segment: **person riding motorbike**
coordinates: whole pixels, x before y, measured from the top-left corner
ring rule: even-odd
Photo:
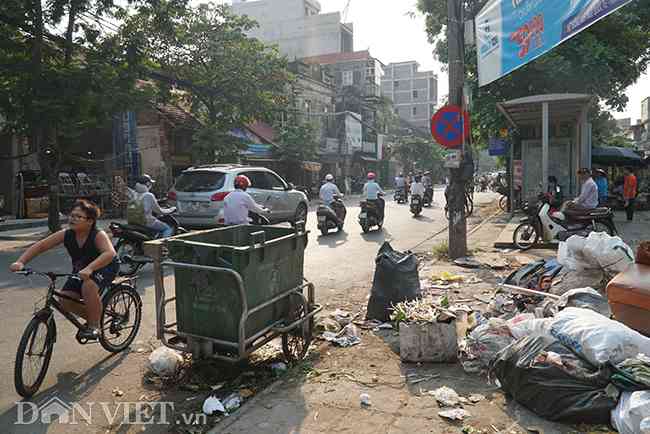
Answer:
[[[319,194],[320,198],[324,205],[330,206],[334,200],[334,196],[343,196],[338,187],[334,182],[334,176],[331,174],[327,174],[325,178],[326,183],[321,186]]]
[[[429,195],[428,196],[428,199],[429,203],[433,202],[433,183],[431,178],[431,174],[429,171],[425,171],[422,177],[422,183],[425,188],[425,196]]]
[[[418,175],[414,176],[414,180],[411,184],[410,191],[411,195],[419,195],[421,199],[422,197],[423,199],[425,191],[425,187],[422,181],[422,177]]]
[[[402,191],[405,197],[405,199],[408,195],[408,193],[406,190],[406,180],[404,177],[403,173],[399,173],[399,175],[395,177],[395,182],[394,180],[395,188],[398,191]]]
[[[70,213],[69,228],[58,231],[31,246],[9,267],[12,272],[21,271],[34,258],[58,246],[63,244],[72,261],[72,273],[77,274],[79,278],[69,278],[64,284],[61,290],[61,294],[77,300],[83,299],[83,304],[62,298],[58,299],[65,310],[86,319],[87,323],[78,333],[77,337],[91,341],[98,340],[102,305],[100,295],[101,291],[112,283],[117,274],[119,267],[113,245],[105,232],[97,229],[96,222],[100,215],[100,209],[93,203],[83,198],[75,202]]]
[[[249,178],[243,175],[238,175],[234,181],[235,190],[227,195],[224,201],[224,223],[227,225],[245,225],[249,224],[249,212],[254,212],[263,215],[268,213],[268,209],[256,203],[255,201],[246,191],[251,185]]]
[[[149,175],[145,174],[137,179],[135,186],[135,191],[130,190],[131,196],[127,214],[127,219],[129,224],[136,224],[145,226],[156,231],[164,238],[172,236],[174,232],[173,228],[167,224],[157,219],[154,215],[169,214],[175,211],[171,208],[161,208],[156,198],[150,191],[155,181]]]
[[[376,174],[370,171],[367,175],[367,181],[363,188],[363,194],[368,202],[375,204],[379,214],[378,217],[380,221],[384,221],[384,209],[385,203],[381,195],[385,194],[384,192],[376,181]]]

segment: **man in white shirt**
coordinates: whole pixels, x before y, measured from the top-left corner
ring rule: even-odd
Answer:
[[[240,175],[236,177],[234,182],[235,190],[227,195],[224,201],[224,223],[227,225],[245,225],[249,224],[249,211],[264,215],[269,210],[259,205],[258,205],[250,195],[245,190],[251,185],[250,180],[245,175]]]
[[[380,222],[384,220],[384,200],[379,196],[385,194],[379,185],[375,180],[376,176],[373,172],[369,172],[367,176],[367,182],[363,188],[363,194],[368,202],[375,203],[378,209]]]
[[[334,176],[331,174],[327,174],[325,178],[326,183],[321,186],[319,196],[324,205],[330,206],[334,200],[334,196],[342,196],[340,191],[336,184],[334,184]]]
[[[585,168],[583,168],[578,171],[579,180],[582,181],[581,191],[579,197],[569,202],[565,203],[564,210],[567,214],[577,215],[586,213],[593,209],[597,208],[598,204],[598,189],[597,185],[593,179],[590,170]]]
[[[423,198],[425,191],[425,187],[423,183],[421,181],[421,177],[419,176],[415,176],[414,178],[414,182],[411,183],[410,192],[412,196],[417,195],[419,195],[421,199]]]

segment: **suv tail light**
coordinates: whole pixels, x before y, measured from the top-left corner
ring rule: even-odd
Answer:
[[[211,201],[215,202],[219,202],[224,200],[229,193],[230,192],[220,192],[213,194],[211,197]]]
[[[177,196],[176,192],[172,191],[170,191],[169,193],[168,191],[167,198],[170,200],[175,201],[177,200]]]

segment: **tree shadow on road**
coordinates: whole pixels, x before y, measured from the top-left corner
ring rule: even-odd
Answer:
[[[129,352],[124,352],[117,355],[109,355],[80,375],[74,372],[61,372],[57,375],[58,381],[49,388],[38,393],[29,400],[23,399],[0,415],[0,431],[9,433],[22,434],[44,434],[51,430],[51,424],[40,420],[45,417],[43,413],[33,414],[31,409],[47,404],[54,399],[58,402],[69,406],[73,403],[79,403],[87,412],[91,406],[79,401],[85,396],[89,395],[95,386],[99,383],[127,358]],[[17,425],[19,407],[18,403],[23,403],[23,421],[28,422],[35,418],[34,423]]]

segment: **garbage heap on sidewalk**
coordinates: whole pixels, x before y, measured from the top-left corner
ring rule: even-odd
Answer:
[[[650,264],[650,242],[642,242],[637,255],[619,238],[602,233],[591,233],[588,238],[572,237],[560,245],[556,259],[533,262],[511,273],[494,295],[486,312],[475,311],[466,305],[450,304],[446,296],[432,297],[420,291],[419,277],[411,254],[396,252],[385,244],[377,256],[377,269],[367,312],[368,318],[384,322],[389,318],[398,324],[400,336],[400,355],[403,362],[450,362],[458,359],[467,373],[484,374],[517,402],[548,420],[570,423],[610,424],[622,434],[650,433]]]

